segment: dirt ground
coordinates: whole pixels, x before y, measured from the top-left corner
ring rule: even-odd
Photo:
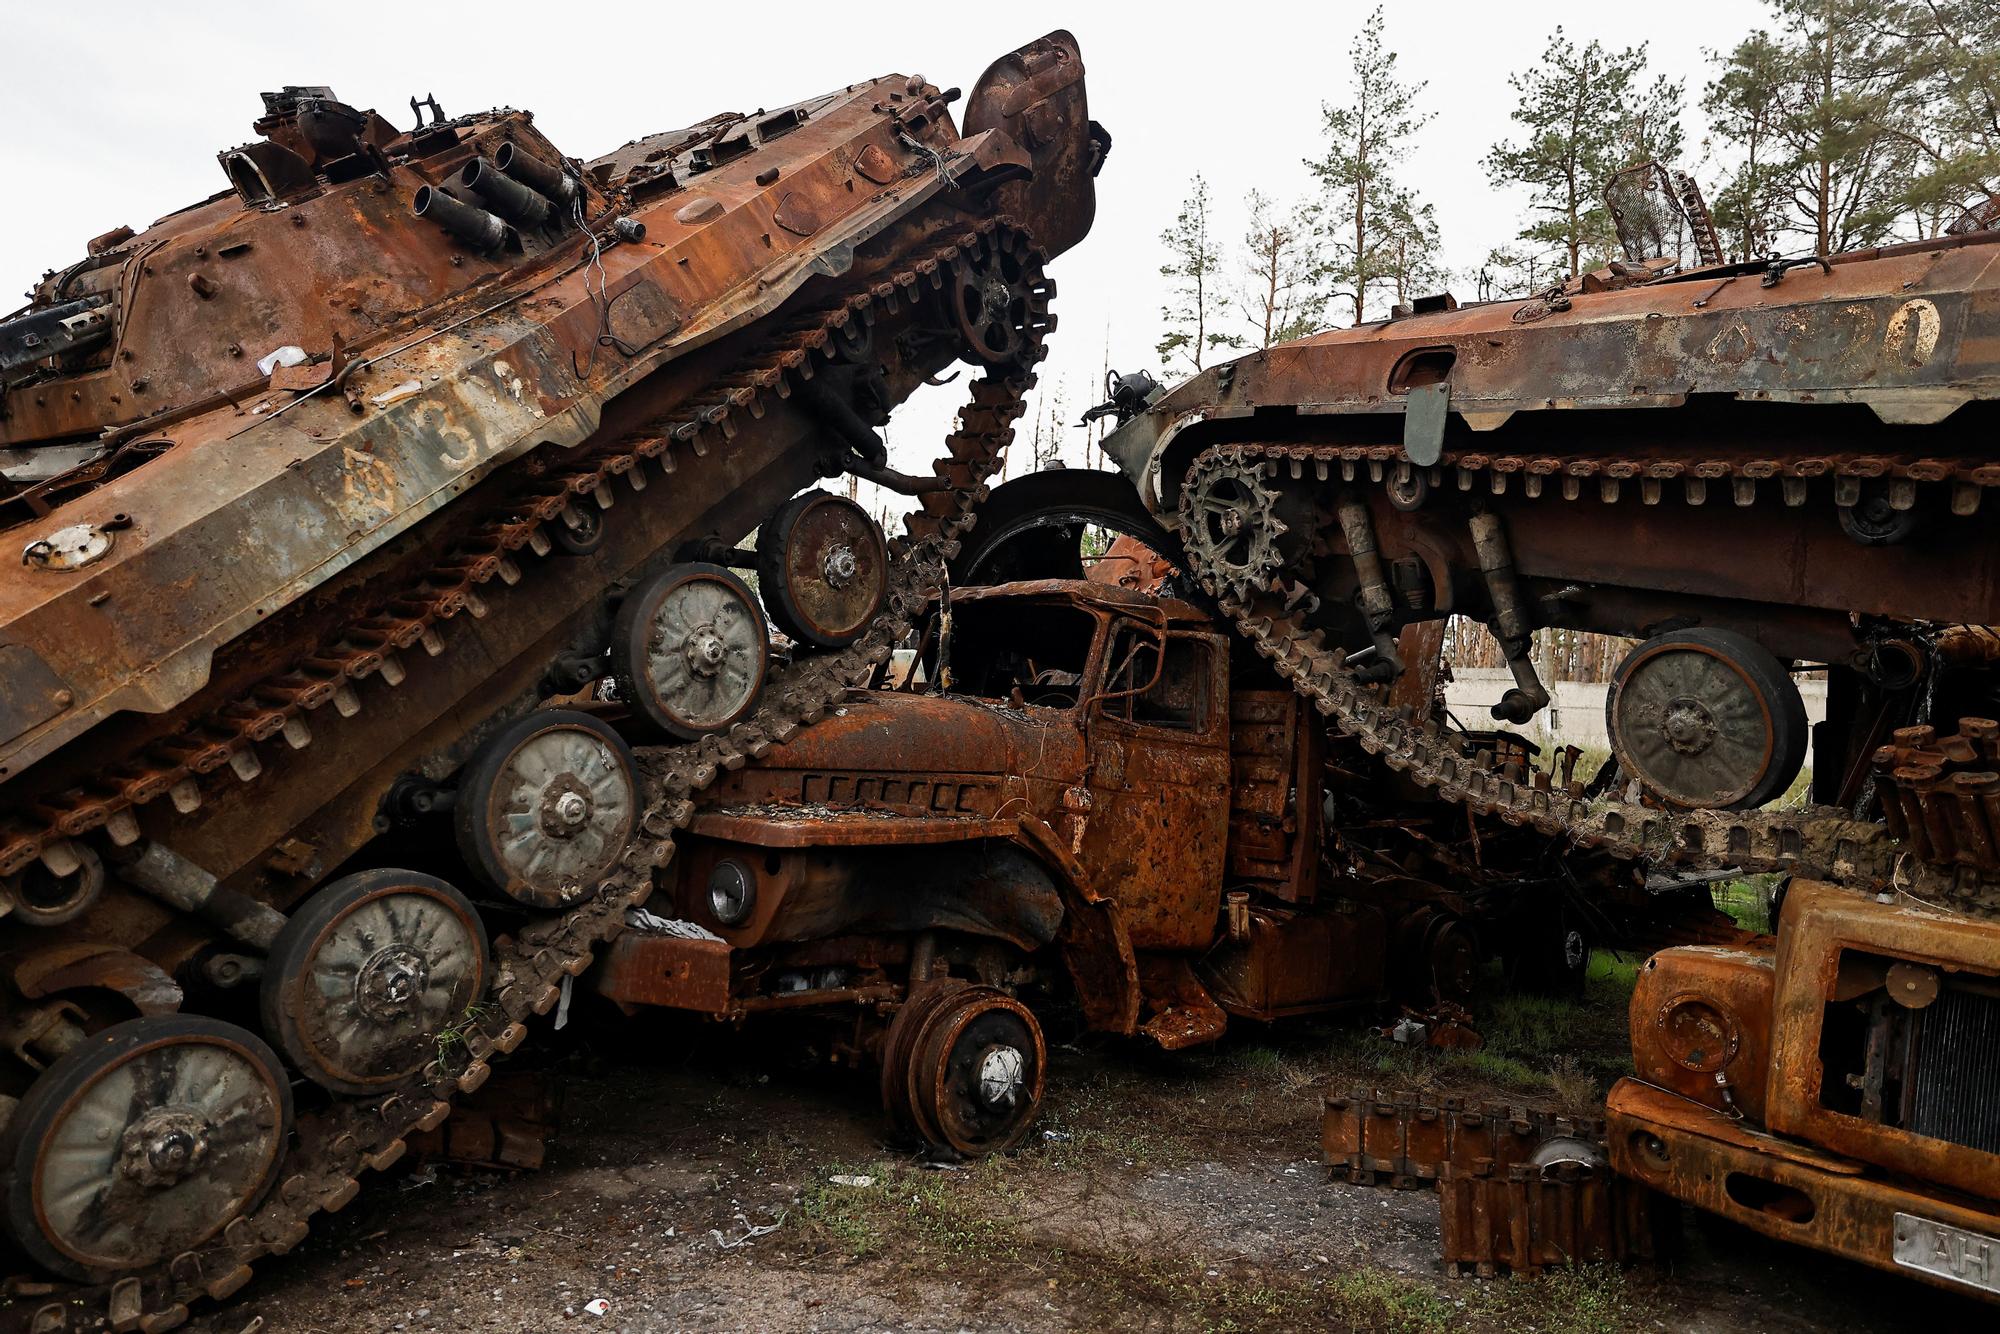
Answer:
[[[1218,1048],[1175,1056],[1053,1032],[1049,1097],[1029,1145],[1011,1156],[953,1169],[927,1166],[889,1144],[867,1080],[817,1065],[800,1034],[746,1035],[667,1017],[615,1024],[581,1012],[551,1062],[564,1072],[567,1114],[544,1171],[510,1176],[414,1163],[380,1179],[290,1257],[267,1262],[238,1301],[196,1319],[203,1334],[304,1331],[934,1331],[1181,1330],[1777,1331],[1963,1328],[1990,1323],[1991,1311],[1861,1267],[1791,1250],[1712,1220],[1688,1222],[1682,1255],[1669,1265],[1596,1268],[1531,1280],[1450,1279],[1441,1273],[1435,1196],[1333,1184],[1317,1159],[1317,1118],[1325,1091],[1380,1082],[1586,1110],[1617,1070],[1626,972],[1601,961],[1587,1003],[1495,999],[1482,1009],[1489,1049],[1472,1055],[1408,1052],[1335,1019],[1266,1030],[1244,1025]]]

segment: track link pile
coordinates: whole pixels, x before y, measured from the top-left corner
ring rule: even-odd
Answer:
[[[1293,687],[1391,768],[1470,811],[1650,866],[1794,873],[1872,893],[1896,891],[1963,911],[1991,913],[1999,902],[1990,864],[1927,857],[1927,845],[1904,839],[1890,823],[1858,820],[1837,809],[1672,811],[1609,796],[1586,799],[1580,782],[1558,789],[1547,774],[1498,765],[1491,752],[1468,753],[1462,741],[1433,719],[1418,720],[1383,703],[1383,692],[1346,665],[1347,653],[1305,622],[1316,596],[1282,568],[1276,543],[1243,567],[1224,572],[1204,560],[1193,502],[1205,474],[1256,478],[1278,487],[1305,480],[1385,487],[1401,501],[1454,480],[1459,490],[1504,493],[1517,473],[1531,497],[1553,476],[1569,501],[1584,499],[1587,481],[1596,500],[1615,503],[1628,483],[1637,483],[1643,503],[1657,504],[1668,481],[1679,482],[1689,504],[1705,503],[1712,482],[1746,507],[1775,485],[1788,507],[1804,504],[1806,480],[1831,475],[1842,504],[1859,499],[1862,483],[1888,481],[1890,505],[1901,511],[1917,504],[1919,487],[1949,487],[1952,512],[1974,514],[1986,487],[2000,485],[2000,467],[1947,459],[1899,459],[1862,455],[1782,460],[1577,459],[1449,453],[1430,469],[1413,466],[1400,447],[1222,444],[1197,457],[1180,491],[1180,533],[1200,584]]]
[[[1611,1172],[1603,1154],[1605,1123],[1598,1118],[1573,1118],[1456,1098],[1434,1104],[1413,1093],[1362,1089],[1326,1097],[1322,1125],[1322,1156],[1334,1177],[1358,1185],[1439,1190],[1444,1262],[1452,1271],[1489,1277],[1501,1271],[1528,1274],[1557,1266],[1654,1257],[1658,1195]]]
[[[670,476],[683,461],[726,447],[743,415],[760,416],[771,396],[783,398],[833,355],[841,328],[929,297],[958,261],[1010,255],[1028,275],[1029,311],[1020,355],[977,378],[934,473],[946,487],[926,493],[890,546],[890,584],[883,611],[852,646],[774,670],[753,718],[698,742],[651,751],[640,830],[615,873],[581,907],[494,940],[494,973],[487,994],[415,1083],[394,1093],[335,1102],[323,1111],[301,1114],[277,1185],[256,1209],[234,1220],[216,1239],[149,1272],[91,1288],[15,1280],[0,1326],[34,1331],[164,1331],[184,1323],[195,1300],[227,1298],[250,1281],[253,1261],[290,1250],[306,1237],[313,1214],[341,1209],[358,1194],[361,1174],[397,1163],[411,1134],[436,1129],[451,1112],[451,1098],[482,1086],[496,1057],[521,1045],[531,1019],[557,1006],[565,980],[587,971],[598,949],[624,931],[626,910],[644,903],[693,813],[692,798],[724,771],[740,768],[824,716],[850,687],[864,683],[888,657],[927,601],[1012,437],[1053,319],[1046,306],[1054,291],[1026,234],[1002,221],[988,221],[867,288],[804,316],[653,428],[572,455],[540,492],[490,515],[425,577],[198,727],[111,767],[104,787],[64,794],[0,835],[0,871],[17,870],[54,851],[59,864],[66,841],[101,827],[118,843],[137,840],[131,808],[169,795],[183,811],[200,799],[193,780],[228,765],[244,783],[260,777],[255,745],[281,734],[294,746],[309,742],[303,716],[330,703],[344,716],[362,707],[356,684],[374,675],[393,687],[406,672],[397,652],[418,645],[434,656],[445,649],[436,627],[460,614],[488,615],[487,597],[518,581],[520,555],[544,556],[553,549],[545,528],[577,502],[612,509],[616,481],[643,492],[650,467]]]

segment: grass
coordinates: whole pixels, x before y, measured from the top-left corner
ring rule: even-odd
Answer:
[[[1523,1279],[1449,1287],[1371,1264],[1297,1272],[1260,1270],[1237,1256],[1206,1255],[1200,1240],[1145,1231],[1121,1238],[1116,1227],[1086,1233],[1091,1241],[1053,1240],[1031,1227],[1047,1192],[1035,1189],[1036,1160],[1025,1156],[973,1164],[958,1172],[938,1173],[889,1160],[817,1170],[795,1209],[796,1241],[813,1252],[851,1262],[891,1258],[901,1274],[934,1276],[976,1289],[1045,1287],[1072,1320],[1131,1328],[1196,1329],[1221,1334],[1258,1330],[1317,1328],[1401,1334],[1440,1334],[1461,1328],[1541,1331],[1545,1334],[1613,1334],[1641,1323],[1641,1308],[1627,1292],[1624,1273],[1614,1266],[1592,1266]],[[833,1185],[835,1174],[873,1178],[869,1186]]]
[[[1407,1334],[1442,1334],[1457,1308],[1418,1279],[1371,1267],[1334,1271],[1317,1277],[1267,1273],[1241,1267],[1238,1257],[1208,1257],[1189,1246],[1141,1237],[1132,1246],[1064,1244],[1038,1235],[1027,1225],[1041,1198],[1031,1188],[1037,1165],[1024,1158],[981,1162],[954,1173],[938,1173],[887,1161],[824,1169],[802,1193],[796,1209],[799,1240],[814,1250],[851,1261],[892,1256],[900,1269],[963,1281],[985,1269],[1023,1286],[1045,1286],[1068,1303],[1133,1327],[1157,1327],[1140,1313],[1157,1312],[1165,1327],[1199,1329],[1219,1333],[1308,1326]],[[834,1174],[874,1178],[869,1186],[833,1185]]]

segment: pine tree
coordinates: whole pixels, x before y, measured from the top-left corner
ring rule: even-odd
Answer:
[[[1397,239],[1396,202],[1408,196],[1395,185],[1393,171],[1407,154],[1410,140],[1432,117],[1415,106],[1427,83],[1406,84],[1397,79],[1397,54],[1383,49],[1383,9],[1376,7],[1351,45],[1348,58],[1354,87],[1349,101],[1342,105],[1322,104],[1327,145],[1323,157],[1306,162],[1323,189],[1314,231],[1321,244],[1320,276],[1328,299],[1349,303],[1355,324],[1366,320],[1368,301],[1379,287],[1397,281],[1395,254],[1410,250],[1409,238]],[[1405,209],[1413,218],[1418,206],[1409,202]]]
[[[1572,279],[1582,271],[1585,259],[1610,254],[1615,245],[1610,214],[1601,195],[1606,184],[1620,168],[1655,157],[1670,162],[1681,149],[1680,109],[1682,85],[1661,77],[1645,85],[1646,44],[1611,52],[1594,40],[1580,48],[1558,26],[1537,65],[1509,78],[1519,100],[1511,118],[1526,131],[1521,140],[1497,143],[1482,162],[1494,184],[1529,187],[1531,220],[1518,236],[1536,247],[1560,247]]]
[[[1245,345],[1242,337],[1219,330],[1225,296],[1219,247],[1211,228],[1209,190],[1205,179],[1197,172],[1173,226],[1161,232],[1161,240],[1173,258],[1159,269],[1161,276],[1173,280],[1168,303],[1161,311],[1165,333],[1155,348],[1166,370],[1177,360],[1198,374],[1210,353],[1221,348],[1239,348]]]
[[[1326,302],[1317,290],[1318,272],[1312,245],[1312,216],[1307,209],[1296,205],[1280,218],[1263,192],[1252,190],[1246,199],[1249,213],[1236,303],[1251,331],[1249,344],[1261,348],[1303,337],[1320,328]]]
[[[1880,0],[1774,0],[1775,33],[1755,33],[1731,51],[1709,91],[1725,106],[1754,100],[1768,109],[1768,117],[1746,122],[1742,112],[1726,117],[1717,128],[1747,149],[1750,130],[1768,135],[1770,171],[1768,197],[1744,196],[1743,206],[1769,208],[1765,221],[1773,233],[1825,255],[1886,240],[1908,205],[1917,156],[1910,102],[1917,65],[1913,53],[1879,26]]]

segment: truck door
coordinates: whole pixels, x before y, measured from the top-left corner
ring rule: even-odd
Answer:
[[[1099,685],[1087,712],[1090,810],[1082,845],[1084,864],[1105,868],[1100,887],[1120,904],[1136,949],[1196,949],[1212,942],[1219,911],[1230,802],[1225,646],[1221,636],[1196,632],[1175,632],[1121,618],[1112,625]]]
[[[1231,728],[1229,741],[1232,770],[1228,871],[1230,887],[1255,886],[1291,903],[1312,899],[1317,882],[1321,819],[1318,777],[1323,755],[1322,724],[1312,706],[1292,690],[1235,690],[1230,695]]]

